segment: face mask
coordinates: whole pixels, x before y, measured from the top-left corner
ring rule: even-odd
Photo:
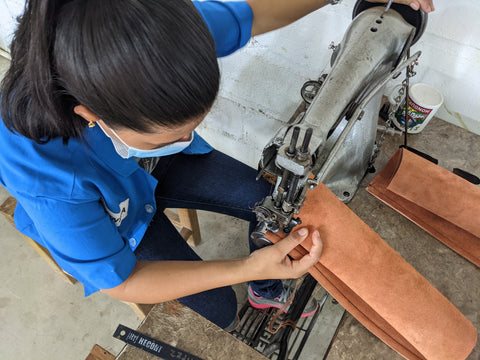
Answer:
[[[194,133],[192,132],[189,141],[177,142],[156,149],[146,150],[138,149],[130,146],[125,143],[118,135],[113,129],[109,128],[112,132],[118,139],[112,137],[103,129],[101,125],[97,122],[100,128],[108,138],[110,138],[113,144],[116,151],[121,157],[125,159],[133,157],[142,158],[155,157],[159,157],[166,156],[178,153],[182,151],[189,146],[192,142],[194,137]]]

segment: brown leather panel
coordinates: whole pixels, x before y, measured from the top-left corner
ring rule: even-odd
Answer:
[[[393,179],[388,183],[387,189],[413,203],[463,229],[480,238],[480,188],[464,179],[407,150],[402,150],[402,159]]]
[[[312,275],[354,316],[372,332],[407,359],[431,359],[446,360],[465,359],[472,350],[476,342],[476,331],[472,324],[438,291],[332,193],[321,183],[316,189],[308,193],[308,197],[299,215],[304,226],[308,227],[311,233],[316,228],[320,233],[324,246],[320,261],[311,271]],[[297,257],[312,246],[310,237],[291,254]],[[269,239],[277,242],[280,238],[279,234],[268,234]]]
[[[309,270],[309,272],[347,311],[359,321],[371,332],[393,349],[408,359],[425,359],[412,345],[362,299],[332,273],[327,269],[319,264]],[[289,254],[295,259],[299,259],[308,252],[302,247],[298,247]]]
[[[401,148],[369,185],[367,191],[415,223],[443,243],[476,265],[480,267],[480,237],[476,236],[465,229],[434,213],[429,211],[415,202],[411,201],[388,189],[389,185],[395,177],[403,162],[407,153],[407,160],[411,159],[410,152]],[[434,171],[429,182],[423,182],[424,188],[428,189],[432,187],[436,189],[437,195],[433,196],[436,202],[445,202],[444,207],[449,207],[452,202],[456,202],[463,203],[463,198],[468,198],[471,192],[480,191],[477,187],[469,183],[474,189],[469,188],[468,192],[463,191],[456,186],[454,188],[455,192],[452,192],[446,185],[439,188],[431,184],[436,182],[435,177],[437,172]],[[476,204],[471,204],[472,208],[468,217],[472,219],[465,222],[455,220],[458,223],[468,225],[476,222],[480,222],[480,217],[472,214],[477,214],[480,209],[480,203]],[[430,168],[431,163],[413,154],[412,155],[430,164],[426,164],[425,168]],[[402,175],[407,177],[410,176],[403,171]],[[422,195],[418,195],[418,199],[422,199]],[[422,171],[416,168],[415,172]],[[417,182],[415,186],[421,186]],[[458,177],[452,173],[451,176]],[[419,200],[424,203],[426,200]],[[429,193],[428,197],[432,197]],[[438,168],[438,166],[431,164]],[[394,188],[399,191],[397,187]]]

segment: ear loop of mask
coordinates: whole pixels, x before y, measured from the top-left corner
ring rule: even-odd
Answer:
[[[129,154],[129,150],[128,145],[127,145],[122,141],[118,141],[122,139],[119,138],[118,140],[107,133],[100,123],[101,122],[97,122],[100,128],[105,135],[111,140],[114,147],[116,151],[122,158],[127,159]],[[109,129],[118,137],[118,136],[110,127]]]

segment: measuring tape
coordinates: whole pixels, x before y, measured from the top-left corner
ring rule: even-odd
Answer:
[[[128,344],[165,360],[202,360],[200,358],[178,349],[158,340],[152,338],[120,324],[117,328],[113,336],[114,337],[123,341]]]

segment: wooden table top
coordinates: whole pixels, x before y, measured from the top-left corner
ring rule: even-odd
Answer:
[[[137,330],[142,333],[205,360],[231,359],[240,360],[265,360],[266,358],[255,350],[248,346],[178,301],[169,302],[155,305]],[[127,344],[115,360],[158,360],[159,358],[145,352]]]

